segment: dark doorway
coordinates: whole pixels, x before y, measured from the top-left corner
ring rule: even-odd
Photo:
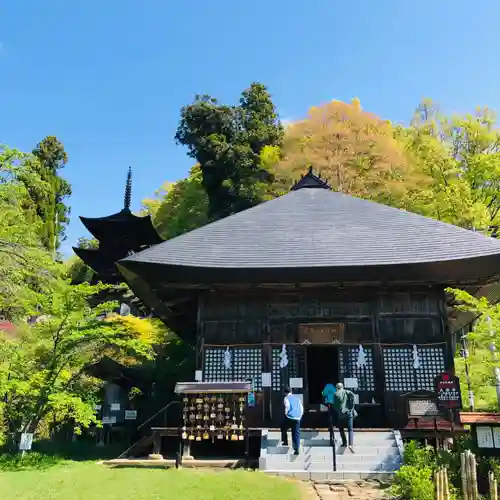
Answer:
[[[308,346],[306,350],[307,352],[307,378],[308,400],[308,404],[322,404],[322,391],[325,385],[330,382],[334,384],[338,382],[339,372],[339,365],[338,346],[322,345],[320,346]]]

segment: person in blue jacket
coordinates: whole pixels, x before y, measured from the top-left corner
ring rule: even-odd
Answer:
[[[300,443],[300,422],[304,412],[302,402],[299,396],[292,394],[290,387],[286,386],[284,389],[285,396],[284,401],[285,413],[283,422],[281,428],[281,438],[283,446],[288,446],[288,439],[287,435],[288,429],[291,429],[292,439],[292,444],[294,451],[294,455],[299,455]]]
[[[329,429],[330,439],[330,443],[333,447],[334,441],[334,426],[337,421],[337,415],[333,407],[335,394],[337,389],[333,383],[328,382],[325,386],[322,392],[323,404],[327,408],[328,416]]]

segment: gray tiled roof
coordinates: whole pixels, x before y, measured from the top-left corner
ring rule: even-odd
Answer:
[[[162,243],[129,257],[124,261],[210,268],[256,268],[343,267],[408,264],[444,261],[500,254],[500,241],[463,229],[404,211],[324,189],[299,189],[280,197]]]

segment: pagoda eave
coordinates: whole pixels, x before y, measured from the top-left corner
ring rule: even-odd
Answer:
[[[116,239],[121,239],[122,235],[126,235],[129,239],[131,234],[142,245],[155,245],[164,241],[158,234],[155,229],[150,215],[139,217],[129,212],[120,212],[107,217],[97,218],[80,217],[81,222],[90,233],[99,241],[105,239],[109,239],[111,234],[116,235]]]

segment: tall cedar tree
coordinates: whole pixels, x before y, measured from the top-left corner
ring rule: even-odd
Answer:
[[[71,185],[64,179],[57,174],[68,162],[68,156],[62,143],[54,136],[48,136],[39,143],[33,151],[34,156],[39,160],[39,174],[43,181],[47,182],[52,189],[43,196],[39,196],[32,186],[26,186],[36,207],[37,213],[42,222],[41,239],[46,249],[52,252],[58,248],[61,241],[65,239],[65,228],[69,220],[70,207],[63,203],[65,199],[71,195]]]
[[[267,146],[280,146],[283,138],[283,130],[270,95],[264,85],[255,82],[241,94],[239,105],[233,106],[219,104],[217,100],[207,95],[196,96],[194,103],[181,109],[181,119],[175,138],[178,143],[188,147],[189,155],[199,163],[202,174],[202,185],[208,196],[208,215],[210,220],[216,220],[240,211],[260,203],[274,178],[273,174],[261,165],[260,152]]]

